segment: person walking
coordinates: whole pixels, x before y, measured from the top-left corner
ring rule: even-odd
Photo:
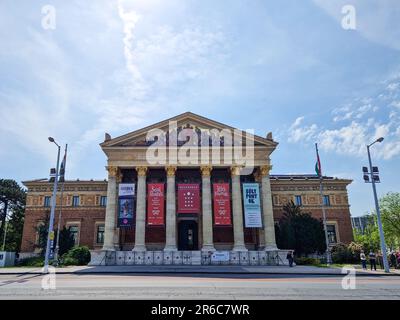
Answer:
[[[360,258],[362,266],[362,269],[365,270],[367,269],[367,263],[366,256],[363,250],[362,250],[360,254]]]
[[[293,262],[294,260],[293,253],[292,251],[288,251],[287,256],[288,257],[286,257],[289,263],[289,266],[292,267],[293,267]]]
[[[389,258],[390,262],[390,266],[395,269],[396,269],[397,265],[396,256],[394,251],[392,251]]]
[[[376,272],[376,257],[375,253],[371,250],[369,254],[369,262],[370,260],[371,272],[374,269]]]

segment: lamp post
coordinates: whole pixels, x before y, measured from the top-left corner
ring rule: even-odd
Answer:
[[[381,143],[384,139],[383,137],[380,137],[372,143],[368,145],[367,144],[367,149],[370,171],[371,175],[371,179],[373,191],[375,204],[377,215],[377,221],[379,230],[381,250],[383,259],[384,268],[386,273],[389,273],[390,271],[388,262],[387,257],[386,247],[384,235],[381,219],[379,204],[376,190],[375,179],[373,175],[373,169],[371,157],[370,152],[370,147],[376,143],[377,142]]]
[[[51,250],[51,246],[54,240],[54,219],[56,203],[56,197],[58,182],[59,167],[60,153],[60,147],[54,139],[55,138],[49,137],[48,140],[56,145],[58,148],[57,160],[55,177],[52,196],[51,201],[51,210],[49,222],[47,242],[44,266],[43,273],[48,273],[49,257]]]

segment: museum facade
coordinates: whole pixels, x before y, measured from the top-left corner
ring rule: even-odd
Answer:
[[[292,201],[317,218],[322,218],[322,203],[325,207],[329,244],[348,243],[352,240],[352,233],[347,188],[351,180],[323,177],[323,198],[319,192],[319,178],[315,175],[283,175],[271,174],[271,155],[277,146],[270,132],[264,138],[188,112],[119,137],[113,138],[108,134],[100,145],[107,158],[108,179],[103,181],[67,181],[59,183],[56,202],[56,225],[61,214],[60,226],[69,228],[74,236],[76,244],[88,246],[92,251],[92,265],[133,264],[268,264],[285,263],[286,252],[277,248],[275,237],[275,224],[282,216],[282,206]],[[43,224],[50,210],[50,202],[53,184],[50,180],[23,181],[28,190],[25,220],[21,251],[21,255],[29,255],[37,251],[38,227]]]

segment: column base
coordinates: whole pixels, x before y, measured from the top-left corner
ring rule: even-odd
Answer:
[[[137,252],[146,252],[147,250],[146,246],[144,245],[135,245],[133,249],[132,250],[132,251]]]
[[[105,251],[117,251],[117,247],[113,245],[109,246],[102,246],[104,247],[100,250]]]
[[[275,251],[279,250],[276,245],[266,245],[262,247],[257,251]]]
[[[163,249],[164,253],[166,251],[177,251],[179,250],[175,247],[177,246],[172,245],[168,245]]]
[[[203,247],[201,249],[202,252],[215,252],[216,250],[214,246],[212,245],[203,245]]]
[[[234,251],[248,251],[248,249],[244,246],[246,245],[234,245],[233,249],[231,250]]]

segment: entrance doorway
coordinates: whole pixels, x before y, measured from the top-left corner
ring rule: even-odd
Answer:
[[[190,251],[194,250],[198,250],[198,225],[196,221],[192,220],[181,220],[178,224],[178,250],[186,250]]]

